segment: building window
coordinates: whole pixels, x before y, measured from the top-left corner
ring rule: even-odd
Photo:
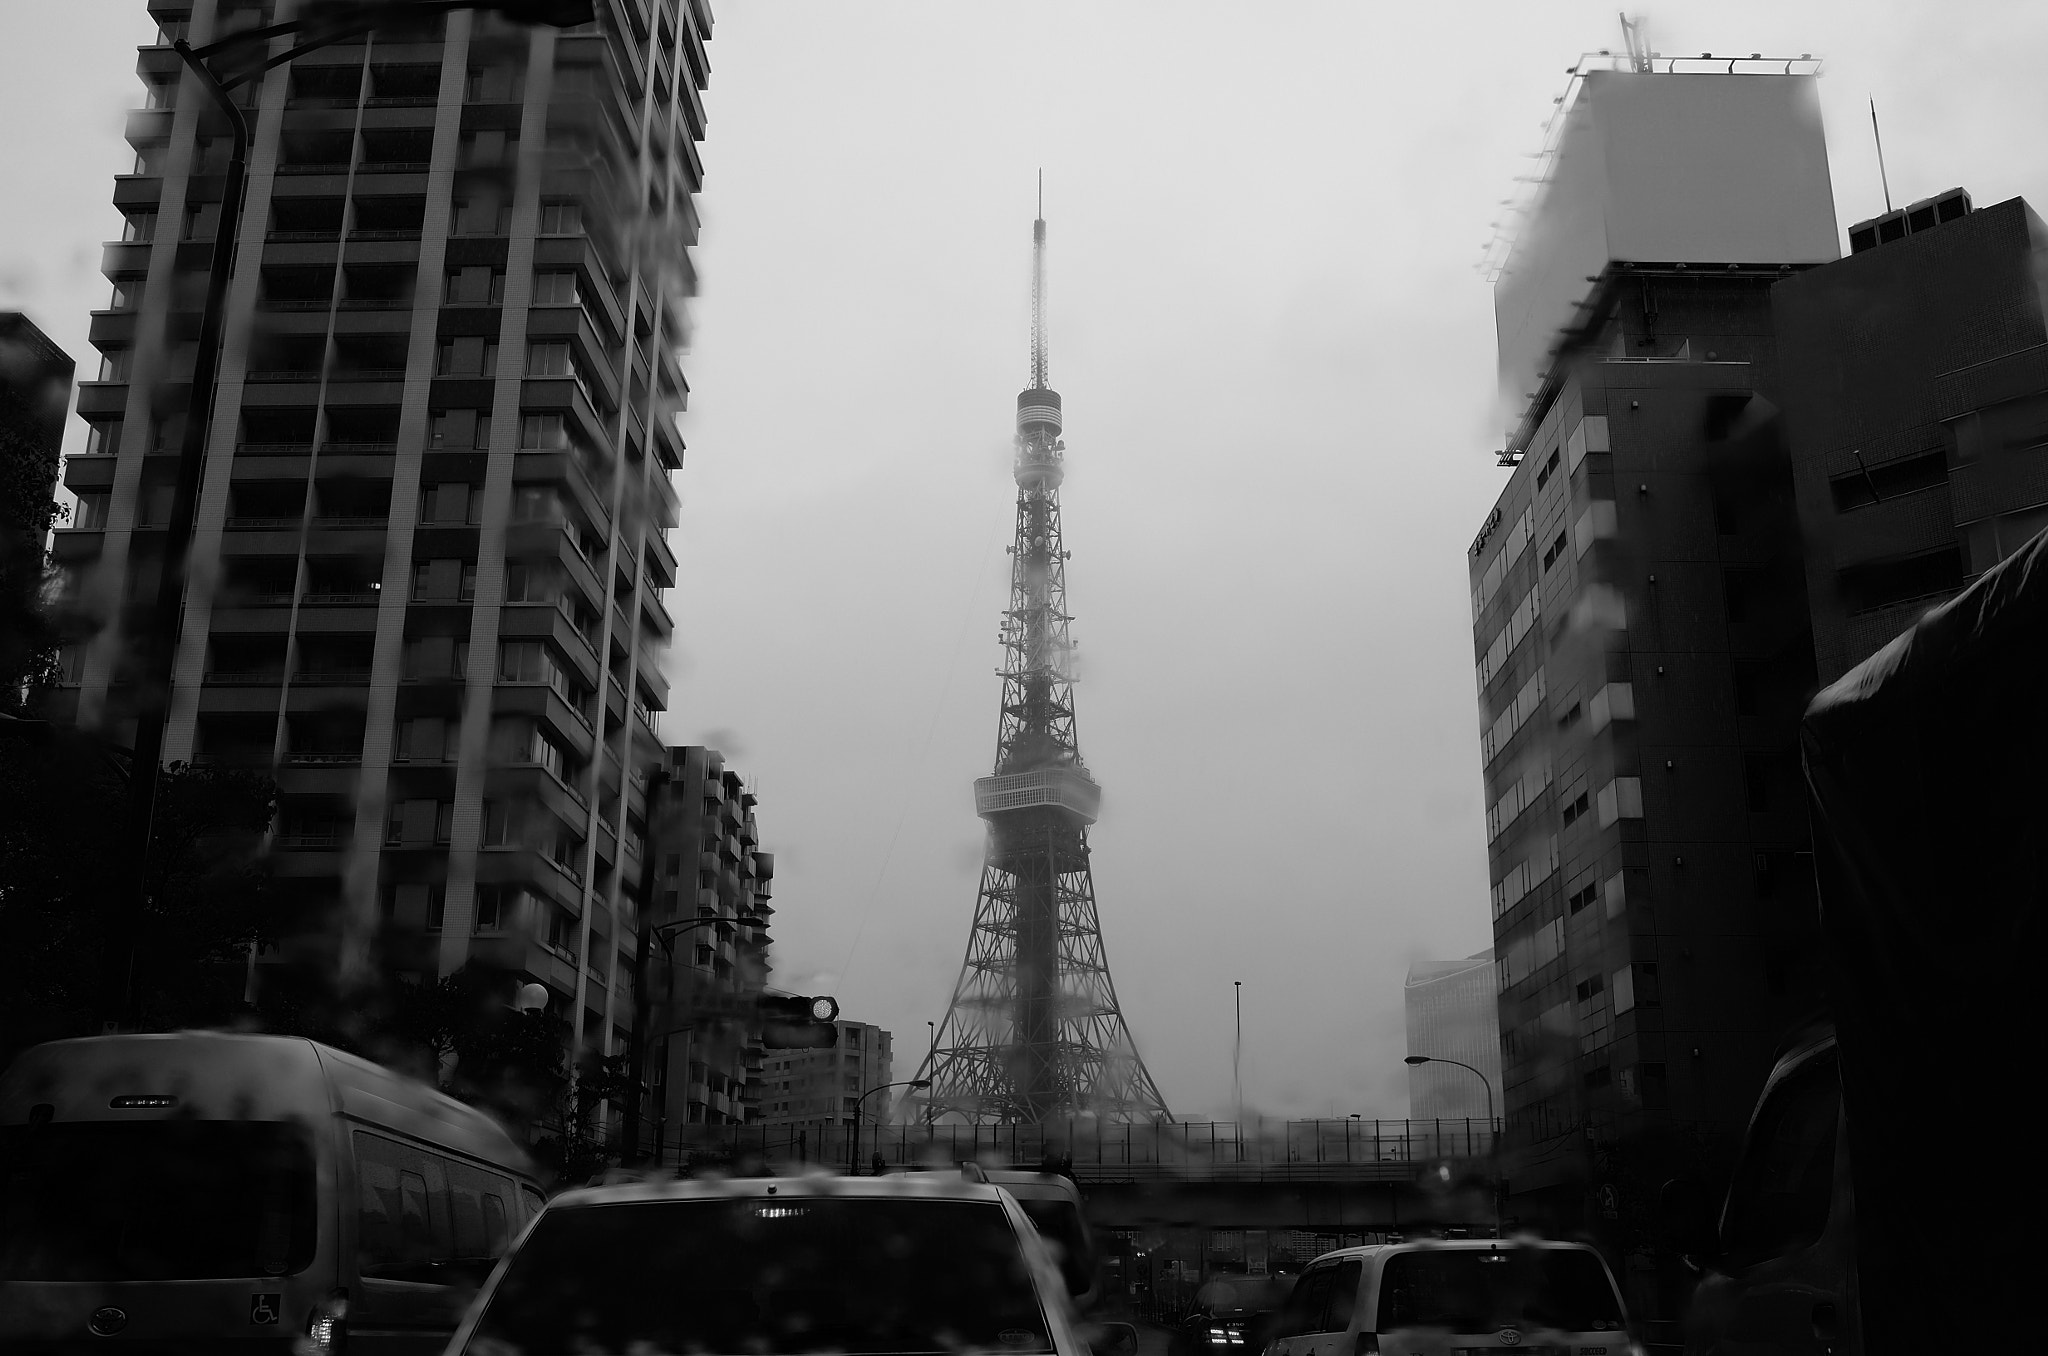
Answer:
[[[427,889],[425,919],[425,930],[434,933],[442,931],[445,920],[445,887],[440,885],[430,885]]]
[[[123,425],[121,420],[102,421],[89,424],[85,450],[86,455],[113,455],[118,451]]]
[[[441,341],[437,353],[437,376],[494,376],[497,363],[497,343],[477,337],[461,337]]]
[[[1589,794],[1581,792],[1575,799],[1565,805],[1562,812],[1562,823],[1568,826],[1587,813],[1590,806]]]
[[[517,887],[502,885],[483,885],[477,891],[473,930],[478,933],[497,932],[509,926],[516,913],[521,894]]]
[[[503,802],[485,800],[482,807],[483,830],[482,847],[504,847],[510,843],[509,817]]]
[[[1583,1082],[1585,1087],[1590,1090],[1604,1088],[1610,1085],[1612,1081],[1612,1073],[1611,1068],[1604,1066],[1587,1071],[1583,1076]]]
[[[107,520],[110,497],[109,492],[88,492],[79,495],[71,524],[74,529],[86,531],[103,530]]]
[[[522,415],[521,426],[521,449],[526,450],[558,450],[568,447],[569,442],[565,418],[560,412],[529,412]]]
[[[528,347],[526,375],[533,377],[553,377],[574,375],[568,343],[556,341],[531,343]]]
[[[438,845],[448,845],[452,840],[452,830],[454,814],[454,806],[452,802],[439,802],[436,806],[434,826],[434,842]]]
[[[537,305],[577,305],[580,300],[577,285],[577,274],[573,271],[544,271],[536,274],[533,303]]]
[[[116,348],[103,352],[97,380],[104,382],[123,382],[130,379],[133,351],[127,348]]]
[[[181,240],[213,241],[216,236],[220,218],[220,205],[217,201],[192,204],[185,209],[181,234]]]
[[[541,204],[539,233],[543,235],[581,235],[583,231],[580,205],[572,201],[555,201]]]
[[[506,274],[487,265],[461,268],[447,273],[445,283],[445,300],[448,305],[502,305]]]
[[[502,202],[494,198],[464,199],[453,203],[453,234],[460,236],[498,235],[503,233],[504,210]]]

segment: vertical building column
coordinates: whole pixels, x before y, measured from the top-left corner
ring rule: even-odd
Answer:
[[[552,86],[555,29],[539,25],[529,34],[517,177],[513,198],[489,452],[483,493],[465,696],[459,736],[459,757],[440,949],[440,970],[443,976],[458,968],[467,957],[475,910],[474,896],[483,821],[483,800],[489,769],[489,743],[498,666],[498,633],[506,580],[505,548],[520,431],[520,401],[526,361],[527,322],[531,303],[548,103]]]
[[[229,285],[205,463],[188,551],[188,573],[163,744],[164,761],[188,760],[193,754],[199,699],[206,669],[213,602],[223,568],[222,546],[257,297],[290,65],[272,71],[262,80],[261,114],[254,119],[246,169],[244,201],[234,248],[234,270]],[[188,419],[204,408],[209,393],[194,390]],[[273,50],[284,50],[294,40],[289,35],[272,41]]]
[[[88,590],[107,618],[86,649],[76,715],[80,727],[92,728],[109,719],[120,720],[131,713],[107,710],[108,692],[127,648],[125,626],[131,557],[142,504],[142,482],[154,426],[153,395],[169,373],[173,348],[169,336],[177,280],[176,259],[201,107],[211,101],[189,69],[181,74],[161,176],[162,182],[144,292],[135,327],[122,429],[101,553]],[[203,42],[213,29],[215,0],[196,0],[192,15],[193,42]]]
[[[444,35],[441,78],[427,183],[396,450],[393,463],[384,557],[355,810],[355,829],[344,871],[344,975],[368,980],[370,944],[380,925],[378,890],[398,694],[403,678],[404,633],[410,594],[412,539],[416,527],[442,299],[440,282],[449,234],[472,19],[467,12],[449,14]]]

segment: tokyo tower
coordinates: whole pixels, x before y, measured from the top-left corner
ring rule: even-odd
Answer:
[[[1078,753],[1071,680],[1059,490],[1064,476],[1061,397],[1049,387],[1045,295],[1045,224],[1041,207],[1033,229],[1031,386],[1018,396],[1015,471],[1017,499],[1010,602],[1003,616],[1003,700],[994,770],[974,783],[977,813],[987,822],[985,859],[964,966],[920,1078],[931,1079],[927,1108],[932,1119],[1035,1123],[1090,1114],[1112,1120],[1172,1119],[1135,1049],[1116,997],[1101,938],[1087,836],[1097,814],[1101,793]]]

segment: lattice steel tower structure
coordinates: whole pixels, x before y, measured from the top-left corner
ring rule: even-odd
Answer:
[[[920,1078],[930,1078],[929,1114],[995,1122],[1042,1122],[1089,1113],[1116,1120],[1171,1118],[1129,1035],[1111,980],[1100,931],[1090,866],[1088,828],[1095,821],[1101,793],[1079,756],[1071,684],[1059,489],[1063,477],[1062,398],[1049,387],[1045,305],[1045,224],[1042,199],[1034,228],[1031,386],[1018,396],[1015,477],[1018,486],[1011,594],[1002,629],[1004,689],[995,770],[975,783],[976,808],[988,825],[985,861],[964,967]]]

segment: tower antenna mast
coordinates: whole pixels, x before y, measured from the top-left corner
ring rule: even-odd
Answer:
[[[1043,214],[1043,169],[1038,172],[1038,207],[1033,234],[1031,369],[1031,386],[1033,390],[1047,389],[1049,361],[1045,320],[1045,263],[1046,225]]]

